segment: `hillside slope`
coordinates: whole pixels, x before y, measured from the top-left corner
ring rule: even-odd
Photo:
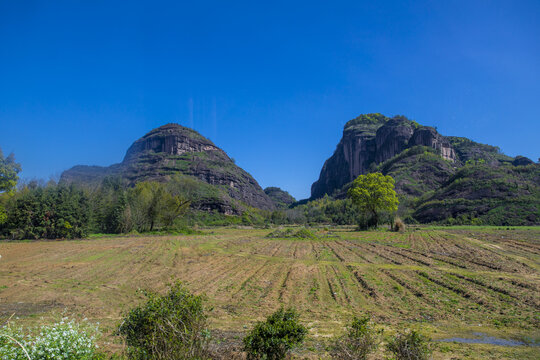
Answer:
[[[495,167],[484,164],[482,165],[469,165],[462,168],[432,195],[422,201],[413,216],[421,222],[442,221],[449,223],[468,223],[510,225],[531,225],[540,223],[540,165],[536,164],[525,166],[502,165]]]

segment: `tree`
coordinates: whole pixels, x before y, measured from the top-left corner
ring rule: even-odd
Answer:
[[[379,222],[379,213],[382,211],[395,212],[399,203],[394,187],[394,179],[390,176],[377,172],[365,175],[361,175],[356,178],[348,191],[348,195],[356,205],[370,216],[368,227],[376,227]]]
[[[0,147],[0,193],[5,192],[9,193],[12,192],[16,185],[18,180],[18,174],[21,170],[20,164],[16,163],[13,153],[8,156],[9,157],[4,158],[2,151]]]
[[[2,151],[0,147],[0,224],[4,224],[7,219],[6,202],[12,195],[18,180],[18,174],[21,170],[20,164],[16,163],[13,154],[10,154],[8,157],[4,158]]]
[[[139,232],[148,231],[153,231],[159,223],[170,228],[175,220],[189,210],[190,201],[180,194],[171,194],[168,190],[166,185],[158,182],[140,182],[128,193],[128,208],[126,208],[130,215],[131,221],[135,227]]]

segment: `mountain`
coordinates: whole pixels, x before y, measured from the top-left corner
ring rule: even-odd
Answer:
[[[347,188],[358,175],[373,172],[379,172],[394,177],[396,191],[400,199],[401,214],[406,214],[421,222],[450,222],[513,225],[538,224],[540,220],[540,165],[527,158],[520,156],[513,158],[502,153],[498,147],[479,143],[463,137],[445,137],[438,133],[435,128],[423,126],[403,116],[388,117],[378,113],[361,115],[345,124],[342,138],[333,154],[324,164],[318,180],[312,185],[311,200],[320,198],[327,194],[336,198],[345,198]]]
[[[275,205],[251,175],[236,165],[227,154],[208,139],[191,129],[177,124],[167,124],[151,131],[131,145],[121,163],[107,167],[78,165],[64,172],[61,176],[60,182],[94,185],[98,184],[107,176],[119,176],[129,185],[144,181],[167,181],[176,174],[184,175],[214,186],[230,198],[250,206],[265,209],[274,209]]]
[[[402,116],[396,116],[390,119],[380,113],[362,115],[346,123],[343,132],[343,136],[334,153],[324,164],[318,180],[312,185],[311,194],[311,199],[320,198],[326,194],[331,195],[353,180],[359,175],[374,170],[377,165],[389,160],[403,151],[416,146],[424,146],[432,148],[442,159],[447,160],[451,163],[455,163],[457,159],[456,153],[449,140],[439,134],[434,128],[423,126]]]
[[[273,201],[277,208],[287,208],[291,205],[296,202],[296,199],[286,191],[283,190],[277,187],[268,187],[263,190]]]

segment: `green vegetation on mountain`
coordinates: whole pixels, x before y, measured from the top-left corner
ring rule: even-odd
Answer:
[[[359,131],[375,134],[376,130],[390,119],[387,117],[379,113],[371,113],[369,114],[363,114],[347,122],[344,127],[344,131]]]
[[[424,146],[416,146],[405,150],[394,157],[376,167],[375,170],[391,176],[395,181],[395,186],[396,190],[401,196],[418,197],[429,191],[437,189],[455,172],[455,167],[453,163],[440,157],[433,148]]]
[[[277,187],[268,187],[263,190],[270,198],[273,201],[277,208],[287,208],[292,204],[296,202],[296,199],[287,192]]]
[[[525,166],[502,165],[494,167],[486,164],[471,164],[463,167],[440,188],[432,193],[428,193],[421,198],[414,217],[421,222],[430,222],[434,221],[452,224],[485,224],[508,225],[525,225],[538,224],[540,220],[540,166],[536,164]]]
[[[502,154],[498,147],[475,142],[467,138],[462,137],[448,136],[447,138],[457,153],[459,159],[462,163],[466,163],[468,161],[483,161],[496,166],[499,162],[512,162],[512,157]]]

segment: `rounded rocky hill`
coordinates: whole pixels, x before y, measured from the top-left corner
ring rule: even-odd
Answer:
[[[106,176],[120,176],[127,184],[132,185],[141,181],[166,181],[176,174],[191,176],[226,191],[231,198],[251,206],[263,209],[274,209],[275,205],[251,175],[236,165],[232,159],[221,149],[208,139],[204,137],[194,130],[177,124],[166,124],[151,131],[133,143],[127,151],[122,163],[112,165],[108,167],[90,166],[76,166],[64,172],[61,177],[62,182],[73,183],[98,184]]]

